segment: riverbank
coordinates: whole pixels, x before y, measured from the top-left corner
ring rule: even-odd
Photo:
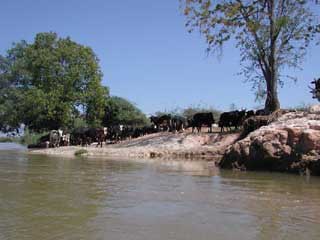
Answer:
[[[307,111],[297,111],[285,112],[275,116],[270,116],[269,124],[258,129],[245,136],[241,136],[241,133],[219,133],[217,128],[215,133],[194,133],[188,132],[176,134],[165,132],[152,134],[135,139],[129,140],[116,144],[105,145],[101,148],[94,145],[85,148],[78,146],[31,150],[29,152],[33,154],[40,154],[68,156],[74,156],[80,153],[88,156],[101,157],[153,158],[190,159],[200,159],[214,162],[222,168],[229,168],[241,170],[262,170],[288,172],[316,175],[320,175],[320,105],[315,105]]]
[[[264,170],[297,173],[309,175],[320,175],[320,105],[316,105],[311,107],[308,111],[299,111],[286,113],[267,125],[262,127],[251,133],[243,139],[235,143],[227,148],[223,158],[219,165],[223,168],[230,168],[242,170]]]
[[[239,133],[222,134],[218,133],[189,133],[191,132],[175,134],[168,132],[162,132],[144,136],[136,139],[127,140],[117,144],[111,144],[103,145],[103,148],[97,147],[95,143],[88,147],[72,146],[55,148],[39,149],[35,149],[29,150],[29,153],[34,154],[60,155],[63,156],[74,156],[77,152],[82,151],[85,155],[92,156],[120,157],[139,158],[154,158],[159,157],[166,158],[203,159],[213,161],[220,161],[227,148],[239,138]]]

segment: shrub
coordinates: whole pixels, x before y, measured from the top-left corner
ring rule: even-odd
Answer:
[[[48,134],[48,132],[44,132],[40,133],[32,132],[27,129],[24,133],[23,136],[20,137],[19,143],[23,144],[24,145],[38,144],[41,137],[47,134]]]

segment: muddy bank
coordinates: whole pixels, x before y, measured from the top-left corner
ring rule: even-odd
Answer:
[[[167,132],[163,132],[149,135],[115,144],[104,145],[102,148],[98,147],[94,144],[88,147],[73,146],[65,147],[41,149],[32,149],[28,151],[33,154],[42,154],[68,156],[73,156],[80,150],[85,149],[86,151],[85,155],[92,156],[120,157],[141,158],[154,158],[159,157],[166,158],[203,159],[211,161],[220,161],[224,154],[226,149],[238,139],[239,135],[238,133],[227,134],[211,133],[182,133],[176,134]]]
[[[320,175],[320,105],[310,107],[309,112],[292,112],[285,114],[266,126],[264,126],[253,132],[243,139],[228,147],[219,165],[223,168],[230,168],[244,170],[264,170],[299,173],[315,175]]]

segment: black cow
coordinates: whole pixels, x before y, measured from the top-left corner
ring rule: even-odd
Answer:
[[[97,147],[100,145],[102,148],[102,144],[106,137],[107,132],[107,128],[81,128],[74,130],[71,135],[71,140],[72,144],[85,146],[89,145],[94,142],[97,142]]]
[[[210,111],[209,113],[197,113],[192,117],[193,118],[188,120],[188,126],[191,127],[192,127],[192,132],[194,132],[195,127],[199,133],[200,131],[201,133],[201,128],[203,125],[209,127],[208,132],[212,132],[212,124],[216,123],[215,122],[213,115]]]
[[[102,145],[106,138],[107,134],[107,128],[105,127],[101,128],[94,128],[93,132],[92,130],[93,136],[92,140],[93,139],[97,142],[97,146],[96,146],[97,148],[100,144],[100,147],[102,147]]]
[[[149,126],[144,126],[142,129],[143,135],[145,135],[155,133],[157,132],[157,129],[155,125],[153,124]]]
[[[186,129],[187,123],[187,119],[181,116],[173,116],[171,120],[171,131],[175,132],[184,131],[185,127]]]
[[[260,109],[256,111],[255,115],[258,116],[265,116],[270,114],[270,111],[265,109]]]
[[[159,130],[161,129],[165,131],[170,131],[171,125],[171,118],[172,118],[170,114],[166,114],[158,117],[156,116],[152,116],[151,115],[150,120],[156,127],[158,131]]]
[[[149,118],[151,123],[154,124],[157,129],[158,129],[159,121],[159,117],[157,116],[152,116],[150,117]]]
[[[226,128],[230,130],[231,130],[231,127],[235,127],[235,129],[238,129],[239,126],[241,126],[244,120],[246,115],[246,111],[244,110],[240,111],[236,110],[236,111],[225,112],[220,115],[219,126],[221,128],[221,132],[223,132],[225,127]]]
[[[85,132],[86,132],[88,128],[76,128],[78,129],[74,129],[71,133],[70,139],[71,145],[86,145],[87,142]]]
[[[110,126],[108,129],[107,135],[107,139],[111,141],[112,142],[116,142],[120,141],[123,137],[123,133],[122,132],[124,127],[122,126],[124,125],[112,125],[114,126]]]
[[[246,111],[246,118],[248,118],[254,116],[255,116],[255,111],[253,110],[248,110],[250,111]]]

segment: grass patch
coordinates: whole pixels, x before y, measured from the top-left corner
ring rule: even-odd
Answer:
[[[88,152],[88,151],[84,149],[79,149],[81,150],[77,150],[74,154],[76,156],[80,156],[84,154],[87,154]]]
[[[13,139],[9,137],[1,137],[0,139],[0,143],[10,143],[15,142],[14,139]]]
[[[19,142],[21,144],[25,145],[38,144],[41,137],[47,134],[48,134],[48,132],[38,133],[33,132],[29,132],[27,129],[24,133],[24,135],[20,137]]]

